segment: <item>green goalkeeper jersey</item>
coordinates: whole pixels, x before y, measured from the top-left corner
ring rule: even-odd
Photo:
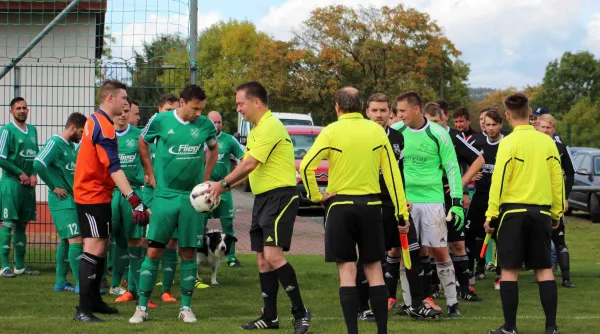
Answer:
[[[231,169],[230,157],[232,154],[235,158],[240,159],[244,156],[244,152],[241,147],[237,140],[232,136],[226,133],[222,132],[217,136],[218,146],[218,159],[211,176],[211,181],[217,181],[221,180],[230,173]]]
[[[19,179],[20,174],[24,173],[29,176],[34,174],[33,162],[39,150],[38,145],[36,127],[27,123],[25,132],[12,122],[2,127],[0,133],[0,159],[4,160],[0,165],[3,169],[2,176],[15,179]]]
[[[405,141],[404,156],[404,170],[406,193],[407,199],[414,203],[444,203],[444,191],[442,181],[443,170],[448,175],[450,190],[450,196],[455,199],[462,199],[462,187],[460,171],[454,147],[448,132],[436,123],[431,122],[426,119],[426,123],[423,128],[416,130],[404,125],[402,121],[391,126],[402,133]]]
[[[45,144],[41,151],[37,154],[34,164],[35,170],[50,190],[48,194],[48,203],[51,209],[55,210],[68,209],[75,209],[75,204],[73,194],[73,187],[76,157],[76,148],[75,144],[66,140],[62,137],[58,135],[53,135]],[[56,188],[64,189],[68,194],[67,198],[61,199],[52,191]]]
[[[121,131],[117,130],[116,132],[118,140],[118,154],[122,170],[125,174],[133,189],[138,189],[143,185],[144,179],[144,174],[139,151],[138,140],[141,134],[141,130],[128,124],[126,129]]]

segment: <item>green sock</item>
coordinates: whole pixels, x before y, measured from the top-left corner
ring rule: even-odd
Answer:
[[[129,264],[129,259],[127,263],[127,264],[123,272],[123,275],[122,276],[124,280],[128,280]]]
[[[0,250],[1,268],[9,267],[10,265],[9,256],[11,248],[11,236],[12,228],[5,225],[4,224],[0,230]]]
[[[69,243],[68,257],[75,280],[76,287],[81,283],[79,281],[79,269],[81,258],[83,254],[83,248],[81,243]]]
[[[148,307],[148,302],[151,296],[153,287],[154,287],[157,277],[160,260],[153,260],[147,257],[146,257],[143,262],[141,266],[140,277],[140,281],[138,286],[140,299],[139,302],[139,306]]]
[[[494,262],[493,261],[493,240],[490,240],[488,247],[486,251],[486,263]]]
[[[69,262],[68,257],[68,252],[69,246],[67,240],[61,240],[58,244],[56,252],[56,280],[55,284],[59,287],[63,287],[66,283],[66,276],[68,272],[68,266]]]
[[[130,264],[128,280],[128,290],[133,294],[137,296],[137,292],[140,282],[140,269],[142,265],[143,257],[143,251],[142,246],[137,246],[133,247],[128,248],[130,260]]]
[[[221,218],[220,220],[222,225],[223,233],[230,235],[235,237],[235,233],[233,225],[233,218]],[[231,246],[230,251],[227,257],[227,261],[232,261],[236,259],[235,252],[235,242],[232,242]]]
[[[180,278],[181,300],[181,307],[191,307],[191,300],[195,284],[197,272],[197,264],[196,260],[189,260],[191,261],[182,260],[180,267]]]
[[[172,287],[175,276],[177,265],[178,258],[177,250],[171,249],[165,249],[165,250],[161,259],[162,265],[162,280],[163,286],[162,284],[161,294],[167,292],[172,291]]]
[[[127,248],[116,247],[114,253],[114,259],[112,271],[112,275],[111,288],[115,288],[120,286],[124,273],[126,267],[129,262],[129,254]]]
[[[13,241],[15,253],[15,269],[20,270],[24,268],[27,239],[26,234],[26,223],[19,223],[15,225],[15,231],[13,235]]]

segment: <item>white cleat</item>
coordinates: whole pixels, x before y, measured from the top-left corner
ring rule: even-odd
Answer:
[[[114,295],[121,295],[125,294],[126,290],[124,288],[120,287],[116,287],[109,290],[109,294]]]
[[[129,323],[134,324],[142,323],[143,322],[148,320],[149,318],[148,313],[146,308],[142,306],[137,306],[134,315],[129,319]]]
[[[184,305],[184,307],[180,309],[179,318],[180,319],[185,323],[195,323],[197,322],[197,318],[196,317],[192,311],[190,307],[185,307]]]

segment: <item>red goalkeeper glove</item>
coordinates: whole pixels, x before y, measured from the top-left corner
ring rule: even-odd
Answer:
[[[133,223],[142,226],[146,226],[149,222],[149,214],[146,208],[143,204],[141,199],[133,192],[126,197],[126,198],[130,204],[133,210]]]

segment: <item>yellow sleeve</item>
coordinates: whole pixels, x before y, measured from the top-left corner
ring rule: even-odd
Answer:
[[[300,163],[299,170],[303,184],[307,192],[307,198],[313,202],[319,203],[322,198],[315,176],[315,171],[319,165],[321,160],[329,158],[330,138],[327,129],[323,129],[316,139],[315,141]]]
[[[563,175],[559,152],[556,145],[552,145],[552,149],[550,158],[546,160],[551,173],[551,178],[552,200],[551,210],[552,218],[556,220],[562,217],[564,210],[565,192]]]
[[[246,153],[254,158],[263,164],[266,162],[273,150],[281,141],[285,140],[284,136],[279,135],[278,131],[272,127],[266,128],[264,124],[260,129],[256,128],[254,133],[252,133],[254,141],[250,149]]]
[[[402,216],[404,220],[408,220],[409,216],[407,208],[406,200],[403,183],[400,171],[397,163],[390,143],[383,129],[381,132],[383,146],[381,150],[380,166],[385,183],[391,198],[395,206],[395,215],[398,220]]]
[[[492,180],[489,195],[488,209],[485,215],[487,221],[499,216],[499,211],[501,192],[503,186],[510,178],[514,164],[510,142],[506,139],[500,142],[497,154],[495,166],[492,176]]]

